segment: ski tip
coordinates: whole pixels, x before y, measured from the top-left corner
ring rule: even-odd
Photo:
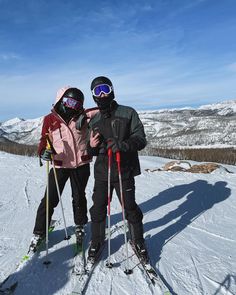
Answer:
[[[24,257],[23,255],[21,262],[27,261],[30,257],[29,255],[25,255]]]
[[[133,270],[131,269],[125,269],[124,272],[126,275],[129,275],[133,273]]]
[[[106,265],[107,268],[113,268],[113,263],[109,262],[107,262]]]

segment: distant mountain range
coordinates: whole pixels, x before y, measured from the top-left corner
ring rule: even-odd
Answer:
[[[39,117],[41,118],[25,120],[25,119],[16,118],[0,123],[0,142],[15,142],[23,144],[32,145],[38,144],[41,132],[43,117]]]
[[[224,147],[232,146],[236,147],[236,100],[231,100],[220,103],[202,106],[198,108],[193,108],[167,109],[152,111],[143,111],[139,112],[140,118],[143,122],[149,145],[153,147],[169,147],[173,148],[180,147]],[[28,120],[16,118],[0,123],[0,142],[15,142],[30,145],[38,144],[42,126],[43,117]]]
[[[163,110],[140,112],[139,115],[144,125],[148,140],[150,145],[154,147],[169,147],[173,148],[178,147],[215,147],[236,146],[236,100],[231,100],[220,103],[202,106],[198,108],[167,109]]]

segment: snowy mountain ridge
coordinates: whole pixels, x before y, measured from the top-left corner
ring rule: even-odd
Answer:
[[[236,146],[236,135],[234,131],[236,126],[236,99],[215,104],[205,105],[195,109],[193,108],[188,108],[176,109],[142,112],[139,113],[142,121],[144,125],[148,140],[151,146],[156,147],[191,147],[195,146],[202,147],[215,147]]]
[[[38,143],[40,137],[42,125],[43,117],[39,117],[41,118],[31,119],[26,120],[24,119],[16,118],[8,120],[2,123],[0,123],[0,142],[11,141],[23,144],[33,145]]]
[[[215,147],[236,146],[236,135],[235,131],[236,123],[236,100],[230,100],[219,103],[201,106],[198,108],[186,107],[182,108],[141,111],[139,112],[140,118],[143,122],[149,145],[155,147],[191,147],[196,146],[203,147]],[[37,144],[39,140],[42,126],[43,117],[25,120],[24,119],[16,118],[0,123],[0,141],[11,141],[26,144]]]

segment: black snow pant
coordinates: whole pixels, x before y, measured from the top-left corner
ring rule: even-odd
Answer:
[[[94,190],[92,200],[93,198],[93,205],[90,210],[91,219],[92,223],[91,224],[92,242],[95,243],[99,242],[103,242],[105,235],[105,226],[107,213],[108,195],[108,182],[95,180]],[[131,239],[136,242],[143,241],[143,224],[142,222],[143,216],[142,212],[137,204],[135,200],[135,181],[133,177],[123,181],[122,184],[123,193],[124,201],[125,217],[128,221]],[[121,198],[120,193],[119,182],[111,182],[111,195],[114,189],[115,190],[121,204]]]
[[[86,224],[88,220],[87,215],[87,202],[85,194],[85,190],[90,174],[90,168],[89,164],[85,164],[76,168],[56,168],[56,171],[60,193],[61,195],[68,179],[70,179],[71,188],[72,194],[72,204],[74,217],[74,221],[76,225]],[[37,213],[34,230],[33,229],[34,234],[45,234],[46,230],[46,190],[45,194],[38,208]],[[54,211],[54,208],[58,205],[59,201],[53,169],[51,169],[49,175],[49,225]]]

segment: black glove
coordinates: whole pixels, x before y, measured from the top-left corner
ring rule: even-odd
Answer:
[[[79,117],[76,123],[76,129],[81,130],[85,123],[88,118],[85,113],[82,113]]]
[[[41,154],[40,158],[41,158],[46,161],[51,161],[52,159],[52,155],[53,153],[51,149],[45,149]]]
[[[119,152],[119,151],[123,152],[127,152],[129,148],[129,146],[126,142],[122,141],[120,141],[117,139],[113,138],[109,138],[107,141],[107,150],[111,148],[113,153]]]

